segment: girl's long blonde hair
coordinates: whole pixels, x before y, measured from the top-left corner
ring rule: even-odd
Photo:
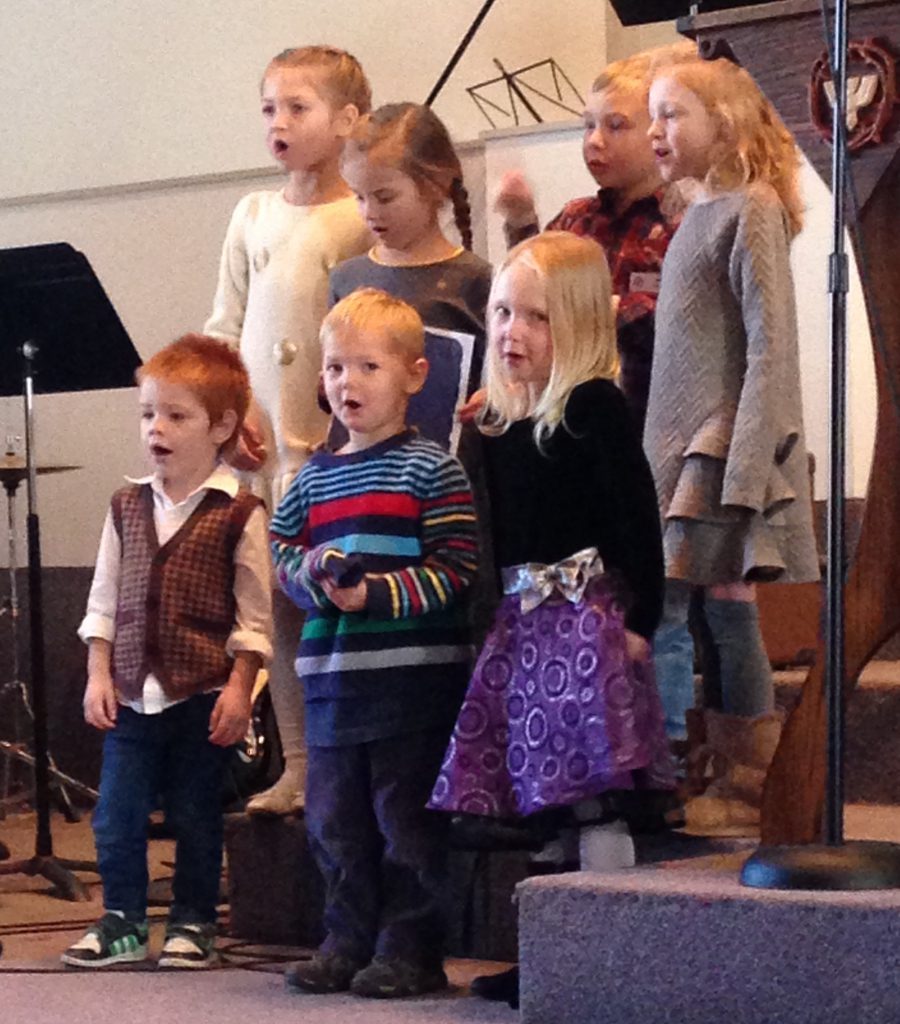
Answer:
[[[495,275],[495,284],[513,263],[520,262],[534,270],[544,284],[553,350],[551,375],[543,391],[535,395],[522,388],[511,388],[505,377],[495,337],[490,336],[494,289],[488,304],[489,341],[484,376],[486,400],[478,425],[485,434],[502,434],[515,421],[529,417],[533,420],[535,441],[541,447],[562,422],[568,396],[577,385],[594,378],[615,379],[619,368],[611,280],[605,254],[595,241],[562,231],[548,231],[528,239],[511,249]]]
[[[775,190],[785,208],[792,234],[796,235],[802,228],[803,209],[798,180],[800,161],[794,138],[750,75],[741,67],[724,57],[709,61],[701,58],[691,43],[663,52],[653,66],[654,77],[671,77],[696,94],[719,127],[719,139],[711,154],[711,165],[704,184],[712,191],[726,191],[754,182],[765,182]]]

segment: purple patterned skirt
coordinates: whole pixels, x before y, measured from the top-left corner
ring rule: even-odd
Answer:
[[[554,595],[529,613],[522,613],[519,595],[504,596],[476,665],[428,806],[434,809],[503,818],[526,816],[545,809],[570,805],[612,789],[672,789],[674,778],[664,727],[664,718],[651,663],[635,663],[626,655],[624,614],[604,576],[590,581],[582,599],[575,604]]]

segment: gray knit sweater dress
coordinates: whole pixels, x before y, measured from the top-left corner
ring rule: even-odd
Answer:
[[[772,187],[759,183],[690,206],[664,260],[656,317],[656,338],[645,432],[645,448],[656,485],[662,522],[667,577],[704,585],[758,580],[809,581],[820,576],[812,523],[808,459],[804,440],[795,303],[789,257],[790,237],[784,208]]]

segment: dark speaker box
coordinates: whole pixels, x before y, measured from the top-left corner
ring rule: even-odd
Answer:
[[[277,818],[252,817],[245,814],[228,814],[225,819],[225,846],[227,865],[227,883],[230,908],[230,935],[265,944],[316,947],[323,938],[322,916],[324,900],[324,884],[308,846],[305,821],[299,817]]]
[[[262,944],[314,947],[323,939],[324,884],[308,847],[305,824],[303,818],[264,818],[232,813],[225,818],[225,840],[231,936]],[[517,909],[513,900],[515,885],[527,875],[528,855],[522,852],[472,853],[452,850],[449,857],[446,908],[448,917],[447,952],[450,956],[497,960],[517,959]]]

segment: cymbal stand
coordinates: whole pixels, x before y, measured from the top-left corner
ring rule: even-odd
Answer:
[[[34,769],[35,759],[22,743],[22,710],[32,725],[34,716],[26,686],[20,675],[19,644],[19,605],[17,580],[18,560],[16,540],[15,498],[20,478],[16,473],[3,476],[2,482],[7,494],[8,530],[8,564],[9,594],[0,607],[0,617],[9,615],[11,639],[11,678],[0,687],[0,706],[9,699],[13,701],[11,711],[11,740],[0,740],[0,754],[4,755],[0,779],[0,820],[4,819],[8,805],[21,802],[19,796],[10,797],[11,769],[13,760],[18,760]],[[94,800],[98,799],[97,791],[62,772],[48,750],[48,761],[52,782],[54,798],[68,822],[78,822],[80,816],[69,795],[67,786]],[[13,437],[7,437],[7,455],[15,455]]]

